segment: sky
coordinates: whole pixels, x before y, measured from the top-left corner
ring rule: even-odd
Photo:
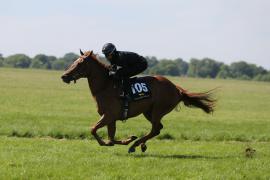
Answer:
[[[145,56],[155,56],[160,59],[165,58],[183,58],[186,62],[193,58],[201,59],[206,57],[229,64],[233,62],[242,60],[262,66],[270,71],[270,0],[264,0],[142,0],[48,0],[44,1],[38,0],[0,0],[0,53],[6,56],[17,53],[23,53],[32,57],[41,53],[59,57],[69,52],[79,53],[79,47],[83,50],[92,50],[100,54],[103,43],[110,42],[115,44],[118,50],[132,51]]]

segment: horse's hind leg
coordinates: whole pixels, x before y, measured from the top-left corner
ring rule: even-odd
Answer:
[[[148,119],[149,118],[150,118],[149,114],[144,114],[148,120],[150,121],[152,125],[152,129],[151,129],[150,133],[149,133],[138,140],[129,148],[129,153],[134,152],[135,152],[135,148],[140,145],[141,145],[143,153],[146,149],[146,145],[144,143],[148,140],[160,134],[160,131],[163,127],[164,126],[160,123],[162,116],[154,115],[152,112],[151,117],[151,119]]]
[[[154,136],[144,140],[140,145],[141,147],[141,151],[144,152],[148,149],[147,148],[146,144],[145,144],[148,139],[149,141],[149,139],[154,137],[155,136],[159,135],[160,133],[160,131],[163,127],[162,123],[158,123],[160,124],[158,125],[156,134]]]

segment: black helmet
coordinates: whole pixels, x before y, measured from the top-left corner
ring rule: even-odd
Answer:
[[[116,48],[114,44],[110,43],[107,43],[103,46],[102,51],[102,52],[105,56],[111,54],[115,51],[116,51]]]

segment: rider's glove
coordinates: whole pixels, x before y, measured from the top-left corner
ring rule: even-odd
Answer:
[[[116,73],[116,71],[109,71],[109,76],[114,76]]]
[[[117,65],[111,65],[110,67],[109,65],[109,70],[112,71],[117,71]]]
[[[114,76],[116,74],[117,70],[117,65],[111,65],[109,68],[109,76]]]

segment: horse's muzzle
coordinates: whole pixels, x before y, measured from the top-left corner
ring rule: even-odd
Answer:
[[[71,77],[66,75],[62,75],[61,77],[64,82],[69,84],[70,82],[71,80],[72,82],[72,78]]]

